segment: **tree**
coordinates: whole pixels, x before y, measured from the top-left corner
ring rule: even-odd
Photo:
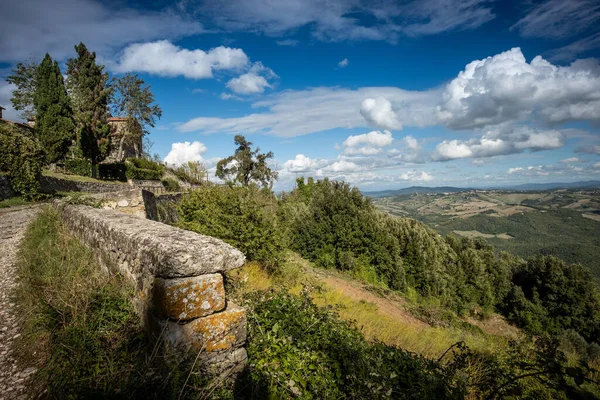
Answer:
[[[37,69],[35,84],[36,90],[34,96],[34,107],[36,111],[36,133],[46,152],[46,161],[50,163],[56,162],[64,157],[73,138],[75,126],[73,120],[73,114],[58,62],[52,60],[51,56],[46,53],[45,57]]]
[[[267,164],[267,160],[274,157],[273,152],[263,153],[259,153],[260,148],[252,149],[252,142],[246,141],[245,137],[241,135],[235,135],[234,142],[238,147],[233,155],[223,159],[217,163],[216,176],[221,179],[233,184],[239,184],[243,186],[249,186],[252,182],[263,186],[271,188],[278,175],[277,171],[272,171]]]
[[[92,176],[96,178],[97,172],[96,164],[106,157],[110,148],[110,127],[107,122],[108,112],[108,102],[110,98],[111,91],[108,85],[108,73],[104,72],[104,66],[97,65],[95,52],[90,53],[84,43],[74,46],[78,57],[69,59],[67,63],[68,69],[68,76],[67,83],[73,99],[73,107],[76,126],[77,140],[80,146],[83,156],[92,162]]]
[[[22,112],[20,116],[24,119],[28,119],[33,118],[36,114],[33,97],[35,92],[36,70],[38,66],[37,62],[33,58],[26,61],[17,63],[15,68],[12,71],[14,75],[9,75],[6,79],[6,81],[16,86],[16,88],[12,93],[11,103],[12,103],[14,109]]]
[[[111,85],[114,91],[114,96],[112,100],[112,105],[113,113],[127,117],[127,134],[122,137],[119,146],[121,152],[124,144],[129,141],[134,147],[136,153],[136,157],[140,157],[142,150],[139,145],[145,135],[149,134],[148,127],[154,127],[156,122],[156,118],[160,119],[162,112],[161,108],[156,104],[154,104],[154,96],[151,90],[150,86],[145,85],[144,81],[136,75],[127,73],[125,76],[115,79]]]

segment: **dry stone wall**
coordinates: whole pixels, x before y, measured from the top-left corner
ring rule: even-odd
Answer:
[[[203,361],[206,366],[216,372],[241,369],[246,361],[246,352],[243,346],[246,339],[246,311],[228,300],[224,289],[223,272],[242,266],[246,259],[240,251],[218,239],[177,228],[158,222],[140,218],[109,209],[101,209],[77,205],[61,205],[58,209],[70,232],[99,253],[105,265],[115,267],[136,285],[135,306],[146,327],[151,330],[169,347],[186,353]]]
[[[77,192],[100,193],[112,192],[129,189],[130,187],[123,183],[119,183],[83,182],[64,179],[48,176],[40,176],[40,191],[43,193],[51,194],[62,191],[63,192]]]

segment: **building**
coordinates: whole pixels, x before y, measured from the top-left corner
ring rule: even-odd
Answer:
[[[106,163],[123,162],[126,158],[133,157],[140,157],[142,150],[142,140],[141,136],[134,138],[128,133],[127,126],[128,119],[124,117],[108,117],[108,123],[111,128],[111,146],[109,154],[104,162]]]
[[[0,120],[4,119],[3,118],[2,115],[2,111],[6,109],[1,106],[0,107]]]

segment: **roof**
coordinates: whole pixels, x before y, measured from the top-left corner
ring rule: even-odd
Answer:
[[[6,108],[5,108],[1,106],[0,105],[0,109],[6,110]]]
[[[122,121],[126,121],[128,119],[124,117],[109,117],[108,120],[110,122]]]

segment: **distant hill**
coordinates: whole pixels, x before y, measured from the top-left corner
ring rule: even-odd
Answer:
[[[501,189],[526,190],[542,190],[565,189],[592,188],[600,188],[600,181],[580,181],[578,182],[564,182],[542,183],[532,183],[519,185],[515,186],[510,186],[504,187]]]
[[[402,195],[418,193],[454,193],[467,191],[474,190],[469,188],[461,188],[445,186],[443,187],[429,187],[413,186],[411,187],[393,190],[389,190],[368,192],[364,192],[363,194],[370,197],[375,198],[389,197],[398,195]]]

